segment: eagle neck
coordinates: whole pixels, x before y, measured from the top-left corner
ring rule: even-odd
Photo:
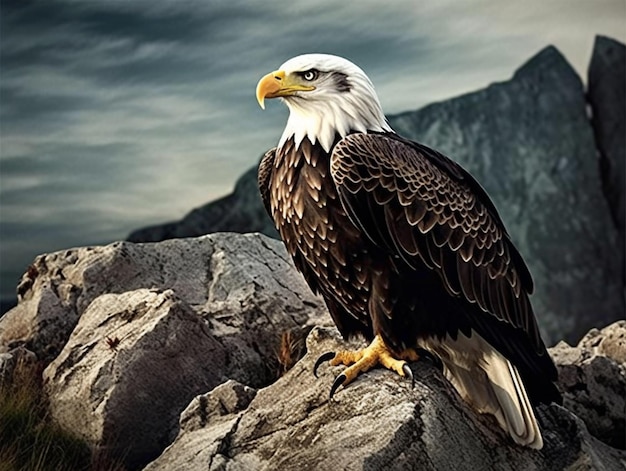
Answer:
[[[352,133],[358,132],[365,133],[369,131],[376,132],[387,132],[392,131],[376,98],[368,101],[362,100],[357,100],[353,97],[343,97],[333,101],[327,100],[321,101],[304,100],[297,97],[292,97],[285,101],[290,111],[286,126],[279,142],[279,147],[283,146],[289,138],[292,138],[297,149],[306,137],[313,145],[318,143],[328,154],[337,141],[337,135],[341,139]]]

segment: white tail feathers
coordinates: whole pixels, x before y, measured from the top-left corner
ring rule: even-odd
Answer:
[[[469,338],[459,333],[456,340],[449,337],[439,340],[433,338],[422,341],[424,348],[432,351],[440,357],[444,365],[444,373],[462,397],[479,412],[494,415],[501,427],[508,432],[516,443],[536,449],[543,448],[543,441],[536,418],[518,371],[510,362],[481,337],[473,331]]]
[[[516,443],[538,449],[542,449],[543,441],[534,413],[518,371],[508,360],[492,348],[485,370],[489,383],[495,395],[502,417],[497,417],[501,427],[508,431]]]

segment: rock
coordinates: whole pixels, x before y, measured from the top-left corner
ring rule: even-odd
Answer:
[[[218,419],[218,418],[239,412],[245,409],[256,395],[256,390],[233,380],[228,380],[208,393],[196,396],[180,416],[179,428],[181,433],[185,433],[200,429],[206,426],[208,422]]]
[[[16,307],[5,314],[0,320],[0,351],[7,351],[17,346],[24,345],[35,353],[43,362],[48,362],[58,354],[76,323],[79,316],[75,306],[77,294],[75,290],[77,285],[65,282],[62,272],[50,273],[58,283],[51,282],[50,277],[44,275],[34,284],[39,275],[38,266],[45,274],[47,269],[46,264],[48,260],[54,262],[58,257],[56,253],[50,256],[38,257],[34,263],[23,276],[17,291],[24,295]]]
[[[563,393],[564,405],[584,421],[591,434],[615,448],[626,449],[626,321],[619,321],[599,331],[595,328],[587,334],[575,348],[561,342],[549,350],[559,370],[559,382]]]
[[[220,458],[213,459],[219,452],[222,440],[237,420],[237,414],[246,408],[255,396],[256,391],[235,381],[228,381],[208,393],[196,397],[180,416],[180,433],[177,442],[178,463],[180,469],[193,470],[198,463],[202,464],[196,469],[214,469]],[[205,442],[207,433],[194,434],[198,430],[204,430],[209,422],[212,426],[212,432],[216,436]],[[145,469],[152,469],[150,465]]]
[[[612,215],[620,234],[621,247],[625,247],[625,222],[626,208],[625,204],[626,182],[626,106],[626,92],[624,84],[626,77],[626,46],[622,43],[603,36],[597,36],[588,73],[588,98],[592,113],[592,124],[599,152],[603,186]],[[622,268],[625,261],[622,257]]]
[[[274,384],[258,391],[246,409],[211,416],[204,427],[182,430],[176,440],[145,470],[266,470],[361,469],[365,470],[438,469],[508,470],[531,469],[621,469],[620,460],[626,459],[626,453],[608,447],[591,436],[582,421],[565,409],[556,405],[542,406],[539,413],[546,445],[540,452],[515,445],[490,417],[477,415],[457,396],[452,387],[431,363],[424,361],[411,365],[417,381],[413,390],[409,382],[390,372],[377,369],[362,375],[352,384],[338,391],[332,401],[327,400],[330,385],[339,368],[322,369],[320,380],[312,375],[313,362],[322,352],[346,347],[334,329],[315,328],[307,340],[308,353],[294,368]]]
[[[0,319],[0,353],[22,343],[39,357],[49,363],[63,348],[80,317],[94,299],[103,294],[125,293],[143,288],[170,289],[196,312],[208,320],[211,331],[230,353],[230,368],[227,375],[255,387],[269,384],[280,368],[277,357],[281,344],[281,336],[284,332],[304,336],[316,322],[331,323],[322,300],[312,294],[301,276],[296,271],[281,242],[260,235],[219,233],[195,239],[172,240],[157,244],[137,244],[122,242],[103,247],[81,248],[39,256],[21,280],[19,305]]]
[[[125,465],[131,469],[137,469],[158,455],[177,433],[176,426],[180,412],[195,395],[219,385],[226,380],[225,376],[228,353],[211,333],[206,322],[170,290],[159,292],[155,290],[141,289],[120,294],[107,294],[97,297],[82,315],[67,344],[61,353],[43,373],[52,418],[65,429],[71,431],[100,451],[106,450],[110,456],[123,456]]]
[[[511,80],[491,85],[483,90],[429,106],[417,111],[390,117],[390,124],[400,134],[435,148],[456,160],[474,175],[492,197],[514,242],[527,262],[535,281],[536,290],[532,300],[544,339],[550,344],[562,339],[575,343],[590,328],[617,320],[624,311],[623,287],[621,279],[624,244],[620,245],[601,186],[593,133],[587,117],[585,95],[580,78],[555,48],[548,47],[535,56],[517,71]]]
[[[193,237],[215,232],[259,232],[274,238],[278,238],[278,234],[261,201],[257,183],[257,165],[250,169],[240,177],[236,183],[234,191],[230,195],[209,203],[193,210],[179,221],[143,228],[135,231],[129,235],[128,240],[132,242],[152,242],[175,238]]]
[[[58,340],[61,350],[43,373],[51,418],[110,456],[122,456],[128,469],[138,469],[152,460],[147,469],[343,469],[614,469],[626,454],[595,439],[589,430],[613,444],[607,432],[623,426],[618,413],[623,404],[623,364],[626,321],[606,329],[590,332],[574,352],[559,346],[558,364],[562,374],[567,407],[577,412],[590,426],[567,409],[554,405],[538,409],[546,445],[540,453],[515,445],[490,417],[476,415],[459,397],[437,369],[425,360],[412,365],[417,382],[415,388],[392,373],[380,369],[369,372],[328,400],[329,387],[339,368],[322,367],[319,381],[312,376],[312,364],[321,352],[348,347],[334,328],[317,327],[308,337],[306,356],[278,380],[278,357],[282,337],[290,344],[317,323],[330,324],[322,300],[312,295],[294,269],[280,242],[258,235],[215,234],[196,239],[182,239],[153,244],[118,243],[109,246],[74,250],[39,257],[23,279],[20,305],[50,297],[45,305],[59,310],[55,313],[38,313],[22,319],[14,315],[0,321],[0,330],[7,353],[0,358],[0,366],[18,351],[34,345],[45,356],[53,350],[39,348],[46,339]],[[62,321],[63,313],[77,317],[76,324],[68,328]]]
[[[23,277],[20,304],[0,320],[0,344],[5,352],[17,344],[32,348],[39,358],[52,360],[45,374],[52,417],[65,428],[78,434],[94,446],[124,457],[126,465],[134,469],[152,459],[176,436],[178,416],[194,395],[212,389],[230,378],[257,388],[270,384],[284,369],[281,360],[282,337],[294,340],[307,334],[314,324],[331,322],[322,300],[312,294],[293,266],[281,242],[260,235],[219,233],[196,239],[178,239],[155,244],[116,243],[105,247],[80,248],[39,257]],[[297,361],[297,353],[287,349],[285,361]]]

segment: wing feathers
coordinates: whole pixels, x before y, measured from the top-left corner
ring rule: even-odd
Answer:
[[[413,202],[409,205],[404,208],[405,213],[408,223],[412,226],[414,226],[420,222],[423,218],[428,210],[427,204],[421,199],[415,198]]]
[[[257,175],[258,181],[258,186],[264,206],[269,216],[273,219],[270,203],[270,182],[272,171],[274,164],[276,148],[273,148],[267,151],[260,161]]]
[[[359,227],[378,245],[386,248],[410,267],[422,263],[439,274],[447,290],[454,295],[461,296],[495,318],[527,331],[538,353],[544,349],[527,297],[532,287],[527,268],[511,242],[493,205],[479,185],[459,167],[439,154],[419,151],[416,147],[386,135],[352,134],[337,143],[331,159],[331,173],[341,200],[351,220]]]
[[[432,210],[426,212],[422,219],[416,224],[421,233],[424,234],[428,233],[435,225],[438,221],[438,215],[430,208],[428,208]]]

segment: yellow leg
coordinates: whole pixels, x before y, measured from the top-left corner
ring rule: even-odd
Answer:
[[[403,377],[407,377],[413,381],[413,376],[409,367],[404,359],[414,361],[418,359],[417,353],[413,350],[406,350],[399,356],[403,359],[396,359],[390,350],[385,344],[381,336],[377,334],[369,346],[361,350],[353,351],[349,351],[329,352],[321,356],[317,361],[314,368],[314,373],[316,374],[317,369],[322,362],[328,361],[331,366],[345,365],[348,366],[335,380],[331,389],[331,398],[339,386],[345,386],[354,380],[361,372],[365,372],[378,365],[380,365],[395,372]]]

